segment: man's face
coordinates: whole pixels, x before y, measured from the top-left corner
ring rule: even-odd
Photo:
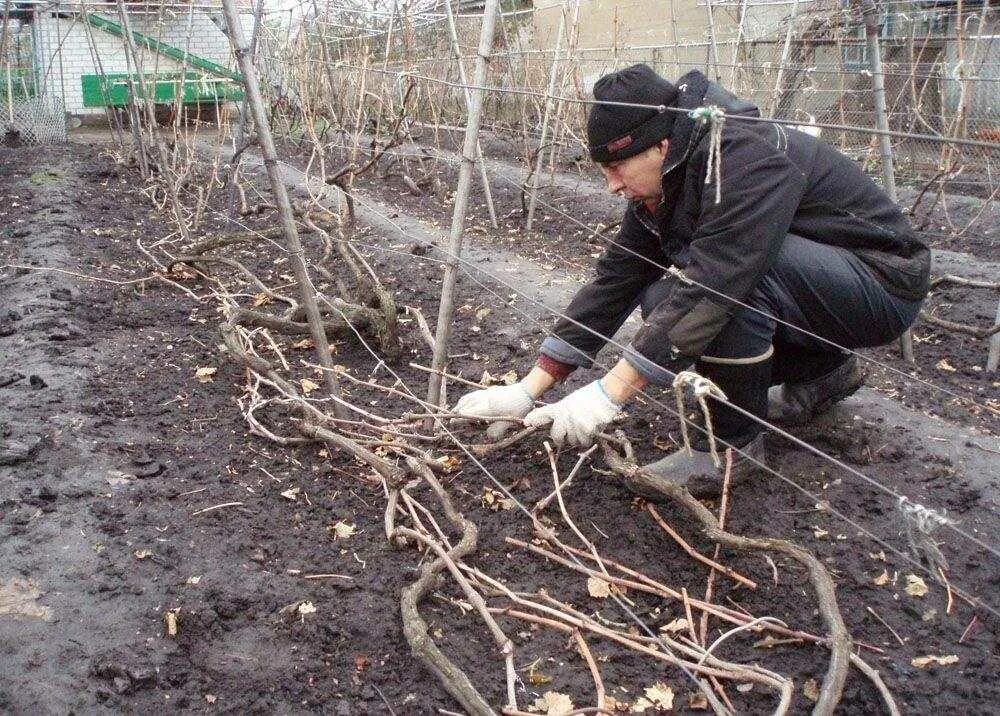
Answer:
[[[607,183],[608,189],[611,193],[620,195],[630,200],[654,201],[662,196],[661,175],[661,168],[669,146],[669,140],[662,141],[639,154],[623,160],[599,165]]]

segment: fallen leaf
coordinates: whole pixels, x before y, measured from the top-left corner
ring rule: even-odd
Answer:
[[[354,659],[355,668],[358,673],[364,672],[370,663],[370,659],[364,655],[356,655]]]
[[[217,372],[217,367],[198,367],[195,372],[195,376],[199,382],[206,383],[213,381],[213,377]]]
[[[877,586],[885,586],[890,582],[890,578],[888,574],[887,570],[883,570],[882,574],[873,579],[873,583]]]
[[[204,697],[207,703],[212,704],[216,703],[218,697],[212,694],[205,694],[205,696]]]
[[[357,533],[356,526],[353,524],[342,521],[338,521],[337,523],[328,527],[328,529],[333,535],[335,539],[345,539],[353,536]]]
[[[320,388],[320,385],[309,379],[303,378],[300,382],[301,387],[303,394],[308,395],[312,392]]]
[[[299,341],[292,343],[292,349],[305,350],[315,348],[315,344],[312,338],[307,337]]]
[[[198,585],[201,580],[201,576],[192,576],[186,579],[186,584],[191,585]]]
[[[587,579],[587,589],[591,597],[600,598],[606,598],[610,596],[611,592],[611,586],[609,582],[596,576],[592,576]]]
[[[753,685],[752,681],[747,683],[743,683],[736,686],[736,690],[742,693],[750,693],[753,689]]]
[[[803,693],[805,697],[815,702],[818,701],[820,694],[818,683],[813,677],[804,682],[803,687]]]
[[[878,551],[880,552],[874,553],[869,553],[869,557],[874,560],[883,561],[883,562],[887,561],[886,556],[883,550]]]
[[[482,321],[485,317],[489,315],[491,311],[491,309],[487,307],[483,307],[476,311],[475,316],[476,321]]]
[[[446,472],[451,472],[461,465],[461,461],[457,456],[451,455],[443,456],[435,459],[435,462],[439,464]]]
[[[317,610],[313,603],[308,601],[306,601],[299,604],[297,608],[297,612],[303,621],[304,621],[306,615],[315,614]]]
[[[674,633],[680,632],[688,629],[689,623],[686,618],[677,618],[659,628],[661,632]]]
[[[813,529],[814,537],[817,539],[822,539],[828,536],[829,532],[823,529],[818,526],[814,526]]]
[[[153,555],[152,551],[148,549],[143,549],[134,551],[134,555],[138,560],[142,560],[147,558]]]
[[[936,365],[937,369],[943,370],[947,372],[957,372],[956,368],[950,364],[947,358],[942,358]]]
[[[647,700],[654,709],[667,711],[672,710],[673,706],[674,694],[671,688],[662,682],[657,682],[653,686],[647,687],[644,691],[644,698],[640,698],[639,701]],[[644,709],[635,709],[638,710],[646,710]]]
[[[266,293],[262,292],[255,295],[253,302],[253,307],[260,307],[272,303],[273,300],[271,296]]]
[[[948,655],[944,656],[932,655],[921,657],[917,657],[911,660],[911,665],[917,668],[926,668],[932,664],[943,665],[949,665],[957,663],[960,658],[956,655]]]
[[[531,707],[533,711],[546,714],[546,716],[562,716],[574,710],[574,706],[569,696],[558,692],[548,691],[534,701]]]
[[[175,637],[178,632],[178,609],[172,609],[164,612],[164,619],[166,630],[166,636],[171,637]]]
[[[504,384],[508,386],[513,385],[518,382],[518,377],[516,371],[511,370],[498,377],[498,380]]]
[[[907,594],[916,597],[923,597],[928,593],[929,589],[925,581],[919,576],[912,574],[908,574],[906,577],[906,585],[905,590]]]
[[[293,501],[297,501],[297,496],[301,489],[300,487],[295,487],[281,492],[280,495],[285,498]]]
[[[708,710],[708,700],[704,693],[699,691],[699,692],[690,693],[688,697],[688,707],[692,710]]]
[[[544,674],[536,670],[534,662],[529,669],[528,679],[531,684],[535,686],[539,686],[551,683],[552,677]]]

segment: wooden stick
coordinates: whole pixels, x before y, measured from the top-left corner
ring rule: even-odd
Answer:
[[[662,529],[675,540],[688,555],[715,570],[721,572],[735,581],[752,589],[758,588],[756,582],[715,561],[699,553],[684,540],[660,515],[652,503],[646,503],[647,510]]]
[[[587,664],[595,683],[597,707],[599,709],[605,709],[606,694],[605,689],[600,672],[589,648],[585,640],[577,629],[572,632],[581,655]]]
[[[726,448],[726,461],[719,510],[718,522],[720,531],[724,528],[727,513],[733,454],[733,448]],[[715,572],[710,570],[706,585],[705,602],[711,602],[713,592]],[[701,643],[705,645],[707,641],[708,615],[703,613],[700,626]],[[717,560],[720,552],[720,545],[717,544],[714,551],[714,559]]]

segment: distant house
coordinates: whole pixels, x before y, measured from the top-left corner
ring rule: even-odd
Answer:
[[[561,23],[565,23],[562,44],[565,53],[571,28],[576,33],[573,71],[585,92],[601,74],[640,61],[651,65],[670,79],[697,68],[777,116],[806,121],[811,119],[873,127],[870,62],[857,6],[852,0],[670,0],[624,0],[535,0],[533,23],[534,75],[547,71]],[[1000,20],[984,12],[984,0],[963,0],[960,16],[958,0],[912,0],[878,5],[882,52],[891,123],[897,128],[927,133],[947,129],[962,102],[966,119],[959,133],[971,136],[1000,136]],[[959,33],[963,57],[959,59]]]
[[[186,104],[212,103],[241,98],[228,39],[224,33],[221,6],[216,2],[195,0],[187,7],[178,2],[128,3],[127,20],[133,35],[138,67],[133,67],[126,52],[123,22],[115,2],[44,2],[40,0],[14,0],[11,4],[12,34],[14,41],[9,43],[8,55],[16,49],[16,59],[9,72],[0,66],[0,109],[6,104],[9,124],[14,103],[21,103],[21,114],[47,111],[54,116],[64,114],[81,118],[105,114],[108,107],[123,107],[130,101],[130,74],[138,95],[152,97],[157,104],[167,106],[179,99]],[[0,129],[5,112],[0,111]]]

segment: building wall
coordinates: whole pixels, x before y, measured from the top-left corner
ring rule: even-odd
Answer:
[[[52,96],[63,98],[66,112],[80,115],[104,113],[104,109],[84,107],[80,77],[87,74],[127,72],[124,39],[90,26],[80,18],[55,17],[52,13],[38,12],[33,21],[36,72],[40,87]],[[172,18],[158,18],[155,14],[133,13],[129,18],[133,30],[224,66],[233,67],[233,61],[228,40],[206,12],[195,10],[191,22],[185,13]],[[137,47],[140,63],[144,72],[163,72],[181,70],[181,64],[149,50]],[[117,14],[100,14],[107,19],[118,24]],[[100,70],[94,55],[100,59]]]

